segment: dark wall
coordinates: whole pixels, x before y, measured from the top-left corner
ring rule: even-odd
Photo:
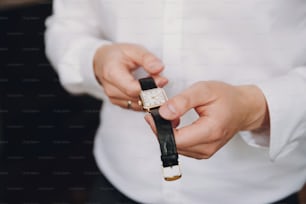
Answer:
[[[93,137],[97,127],[100,107],[102,103],[88,96],[72,96],[65,92],[60,85],[56,74],[48,62],[44,53],[44,20],[51,12],[51,3],[43,3],[25,7],[11,8],[7,10],[0,10],[0,203],[84,203],[92,198],[93,194],[98,194],[104,198],[116,191],[105,179],[97,169],[92,154]],[[97,197],[97,203],[114,203],[114,200],[106,201]],[[117,201],[124,201],[124,197],[116,193]]]

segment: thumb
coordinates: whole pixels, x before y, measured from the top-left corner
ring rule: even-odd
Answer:
[[[145,48],[139,45],[134,44],[122,43],[120,46],[126,56],[127,56],[132,60],[139,66],[142,66],[149,75],[158,75],[164,69],[164,65],[160,59],[150,52]]]
[[[207,104],[210,100],[210,92],[209,88],[205,85],[205,83],[198,82],[187,89],[185,90],[181,93],[168,100],[166,103],[161,106],[159,111],[162,117],[166,119],[171,120],[178,119],[188,111],[191,109]]]

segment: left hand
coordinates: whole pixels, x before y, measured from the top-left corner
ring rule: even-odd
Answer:
[[[193,85],[178,95],[168,100],[165,104],[161,106],[159,111],[162,117],[173,122],[175,138],[178,152],[180,154],[198,159],[206,159],[210,157],[229,141],[238,131],[245,130],[255,130],[260,129],[269,125],[269,120],[267,104],[264,96],[260,89],[254,85],[238,86],[234,86],[221,82],[210,81],[206,82],[198,82]],[[176,128],[180,117],[190,109],[194,109],[200,117],[191,124],[180,128]],[[148,114],[144,117],[150,125],[153,131],[156,131],[153,120]]]
[[[96,77],[102,86],[104,92],[111,103],[117,106],[137,111],[143,111],[143,109],[138,105],[139,95],[141,88],[137,79],[133,74],[134,71],[138,69],[143,69],[148,75],[153,77],[158,87],[163,87],[169,80],[161,75],[164,68],[163,62],[147,49],[140,45],[128,43],[114,43],[110,45],[105,45],[96,50],[93,63],[94,65],[94,72]]]

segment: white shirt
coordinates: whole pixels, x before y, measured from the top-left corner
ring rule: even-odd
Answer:
[[[143,203],[203,203],[213,204],[226,203],[245,204],[273,202],[299,190],[306,180],[306,17],[306,2],[297,0],[118,0],[54,0],[54,14],[46,21],[46,52],[51,62],[58,73],[62,84],[70,92],[76,94],[87,93],[104,100],[104,105],[101,114],[101,123],[95,138],[94,153],[98,165],[101,170],[117,188],[131,198]],[[103,88],[96,82],[93,71],[93,57],[97,48],[112,42],[125,42],[141,44],[162,59],[165,65],[164,75],[168,78],[170,83],[166,86],[166,93],[171,97],[195,82],[202,80],[218,80],[233,84],[256,84],[264,93],[268,102],[271,124],[270,134],[256,135],[250,132],[242,132],[237,135],[211,158],[207,160],[198,160],[180,156],[183,176],[179,181],[167,182],[163,180],[158,142],[143,118],[144,114],[122,109],[111,104],[103,92]],[[192,122],[196,117],[190,113],[183,117],[183,125]]]

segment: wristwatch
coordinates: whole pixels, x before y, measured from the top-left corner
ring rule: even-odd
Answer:
[[[163,173],[165,181],[171,181],[179,179],[181,176],[181,172],[180,167],[178,161],[178,155],[175,142],[171,121],[165,119],[160,116],[159,111],[160,106],[167,101],[167,97],[165,93],[164,89],[157,87],[156,83],[152,77],[143,78],[139,79],[142,91],[140,92],[139,99],[140,97],[139,105],[141,105],[145,111],[149,112],[152,116],[156,127],[158,140],[160,145],[161,155],[161,159],[163,167]]]

